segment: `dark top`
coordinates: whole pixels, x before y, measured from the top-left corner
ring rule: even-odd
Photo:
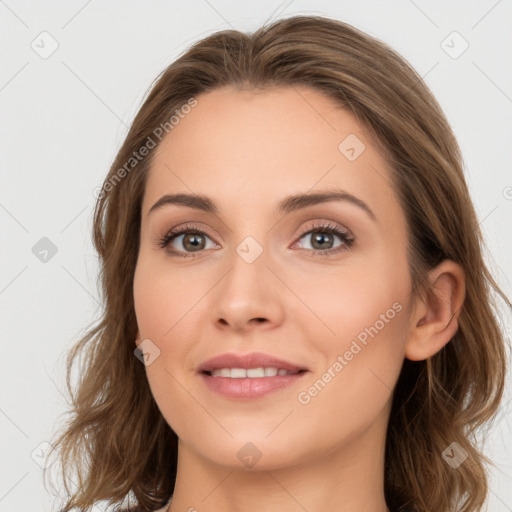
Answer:
[[[121,512],[154,512],[153,510],[149,511],[148,510],[144,510],[139,506],[135,507],[137,508],[129,509],[125,509],[118,511]],[[414,509],[410,508],[406,509],[404,509],[399,512],[417,512]],[[393,512],[397,512],[399,511],[390,511]],[[159,507],[159,509],[163,507]],[[167,503],[170,504],[170,502]]]

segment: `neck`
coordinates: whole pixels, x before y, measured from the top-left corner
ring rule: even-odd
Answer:
[[[269,467],[259,470],[255,467],[249,470],[219,465],[197,453],[191,447],[179,442],[177,476],[170,512],[182,510],[192,512],[203,512],[211,510],[226,512],[296,512],[306,510],[310,512],[388,512],[384,496],[384,462],[385,430],[377,421],[356,439],[352,439],[344,445],[333,449],[328,453],[309,455],[290,467]]]

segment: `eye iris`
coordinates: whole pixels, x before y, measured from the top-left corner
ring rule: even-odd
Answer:
[[[204,248],[205,243],[204,238],[202,235],[198,234],[189,234],[184,236],[183,241],[183,245],[187,250],[192,249],[192,250],[199,249],[199,250]],[[202,240],[198,242],[198,239],[202,239]]]
[[[332,243],[332,234],[326,233],[320,233],[322,234],[317,234],[313,236],[313,241],[312,245],[314,248],[323,249],[325,248],[325,245],[321,245],[317,247],[317,243],[325,242],[326,239]],[[321,232],[316,232],[319,233]]]

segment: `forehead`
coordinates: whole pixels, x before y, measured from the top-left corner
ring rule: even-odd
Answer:
[[[354,116],[330,98],[316,90],[304,87],[283,87],[260,90],[238,90],[230,86],[201,94],[196,99],[198,104],[181,118],[159,145],[147,181],[143,209],[146,214],[153,203],[166,193],[195,193],[215,197],[220,205],[236,205],[257,210],[275,204],[285,195],[309,192],[325,188],[341,188],[374,205],[376,210],[396,201],[391,182],[391,173],[387,163],[365,129]]]

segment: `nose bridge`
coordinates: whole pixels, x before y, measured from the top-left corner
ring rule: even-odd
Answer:
[[[271,281],[275,281],[275,276],[267,267],[270,262],[268,251],[254,236],[246,236],[234,249],[227,262],[229,268],[227,273],[219,284],[215,298],[215,305],[213,309],[214,321],[230,325],[240,330],[257,318],[259,323],[264,319],[271,322],[277,322],[280,315],[281,309],[278,296],[279,292]]]

